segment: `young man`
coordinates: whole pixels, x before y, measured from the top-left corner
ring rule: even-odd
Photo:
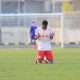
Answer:
[[[36,60],[36,62],[37,64],[42,63],[43,59],[46,63],[53,63],[53,56],[51,46],[51,39],[53,39],[54,34],[50,28],[48,27],[48,23],[45,19],[43,22],[42,20],[42,26],[38,28],[37,29],[35,33],[35,39],[38,39],[38,54]]]
[[[36,22],[32,22],[30,29],[30,44],[33,50],[35,47],[35,45],[36,43],[34,38],[36,29],[37,29],[37,27],[35,23]]]

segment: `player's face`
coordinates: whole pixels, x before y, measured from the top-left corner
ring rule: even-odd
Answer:
[[[43,25],[42,28],[44,30],[48,29],[47,28],[47,25]]]

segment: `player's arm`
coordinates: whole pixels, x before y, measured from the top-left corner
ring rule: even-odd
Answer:
[[[54,36],[54,29],[53,31],[50,27],[50,39],[52,40]]]
[[[35,40],[39,38],[40,37],[38,28],[35,32],[34,40],[35,38]]]
[[[53,39],[54,34],[53,31],[50,35],[50,39]]]

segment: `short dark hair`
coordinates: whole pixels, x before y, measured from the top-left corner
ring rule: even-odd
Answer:
[[[43,20],[42,23],[42,25],[46,25],[47,26],[48,25],[48,21],[47,20]]]

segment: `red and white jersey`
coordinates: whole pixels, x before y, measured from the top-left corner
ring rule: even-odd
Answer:
[[[39,35],[40,37],[38,39],[38,50],[51,50],[51,41],[50,37],[51,33],[53,33],[51,29],[47,27],[47,29],[45,30],[42,29],[42,27],[38,27],[35,33],[35,35]]]

